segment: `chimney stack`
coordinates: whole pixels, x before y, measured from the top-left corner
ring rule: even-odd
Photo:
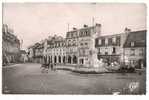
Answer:
[[[77,30],[77,28],[73,27],[73,30]]]
[[[101,26],[101,24],[97,23],[96,22],[96,26]]]
[[[124,31],[126,33],[130,33],[131,31],[132,30],[126,27]]]
[[[88,27],[88,25],[84,24],[84,28]]]

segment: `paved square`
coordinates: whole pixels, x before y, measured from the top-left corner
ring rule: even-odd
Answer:
[[[18,64],[4,67],[3,70],[3,93],[7,94],[111,94],[115,93],[120,92],[120,94],[145,94],[145,90],[146,86],[145,81],[146,83],[145,73],[144,73],[140,75],[138,73],[134,73],[126,74],[124,75],[120,73],[116,73],[112,74],[113,73],[97,74],[80,74],[69,71],[58,70],[56,71],[49,71],[49,73],[41,73],[40,64],[26,63],[28,64]],[[137,83],[137,87],[135,88],[133,92],[130,92],[131,84],[132,82]]]

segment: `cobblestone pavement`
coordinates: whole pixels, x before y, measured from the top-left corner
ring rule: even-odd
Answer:
[[[18,64],[4,67],[3,70],[3,93],[8,94],[144,94],[146,86],[145,82],[145,72],[140,75],[138,73],[124,74],[119,73],[93,74],[82,74],[76,73],[69,71],[58,70],[56,71],[50,71],[47,73],[41,73],[40,64],[28,63],[24,64]]]

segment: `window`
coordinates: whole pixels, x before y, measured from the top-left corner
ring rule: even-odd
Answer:
[[[88,45],[88,43],[85,43],[85,45]]]
[[[131,47],[135,46],[134,45],[134,42],[131,42]]]
[[[143,56],[144,54],[144,49],[143,48],[139,50],[139,56]]]
[[[98,42],[99,45],[101,45],[101,39],[99,39]]]
[[[108,55],[108,48],[105,48],[105,55]]]
[[[83,36],[83,32],[81,30],[80,35],[81,36]]]
[[[135,49],[131,49],[131,54],[129,55],[134,56],[135,54]]]
[[[67,35],[68,39],[70,35],[69,34],[68,32]]]
[[[100,54],[100,48],[98,48],[98,54]]]
[[[116,48],[114,46],[113,49],[112,53],[116,53]]]
[[[80,43],[81,46],[83,46],[83,43]]]
[[[85,35],[87,36],[88,35],[88,31],[85,31]]]
[[[105,38],[105,44],[108,44],[108,40],[109,39]]]
[[[116,43],[116,38],[114,36],[112,39],[113,44],[114,43]]]
[[[105,55],[108,55],[108,52],[105,52]]]
[[[71,33],[71,39],[73,37],[73,33]]]

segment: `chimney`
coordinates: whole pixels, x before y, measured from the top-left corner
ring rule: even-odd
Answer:
[[[131,31],[132,30],[126,27],[124,31],[126,33],[130,33]]]
[[[77,28],[73,27],[73,30],[77,30]]]
[[[101,27],[101,24],[97,23],[94,25]]]
[[[84,28],[88,27],[88,25],[84,24]]]

